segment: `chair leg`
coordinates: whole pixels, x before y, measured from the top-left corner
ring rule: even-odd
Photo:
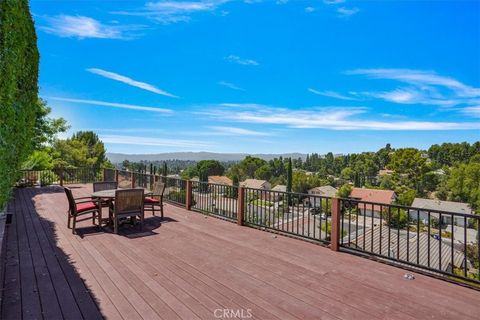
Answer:
[[[155,207],[156,206],[152,205],[152,215],[155,216]]]
[[[102,223],[103,219],[102,214],[102,207],[100,207],[100,209],[98,211],[98,226],[101,227],[102,227]]]
[[[73,216],[73,221],[72,230],[72,234],[76,234],[76,216]]]
[[[162,220],[164,216],[163,207],[163,202],[161,202],[160,205],[161,215]]]
[[[71,224],[71,216],[69,212],[68,214],[68,220],[67,227],[70,228],[72,227],[70,226]]]
[[[116,216],[114,219],[114,233],[117,234],[118,234],[118,219]]]

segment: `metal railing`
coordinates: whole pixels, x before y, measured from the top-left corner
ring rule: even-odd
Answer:
[[[59,168],[44,170],[22,170],[20,179],[17,184],[19,186],[40,186],[55,185],[74,184],[87,183],[104,180],[102,169],[91,167],[83,167],[81,168]]]
[[[191,209],[197,211],[221,217],[227,220],[233,221],[237,221],[238,195],[238,187],[221,184],[216,184],[196,181],[192,181],[191,193],[192,197]]]
[[[161,176],[157,176],[159,177],[155,179],[160,179],[161,182],[165,183],[165,187],[164,198],[167,201],[175,203],[175,204],[185,206],[186,204],[187,193],[186,188],[186,184],[187,184],[186,180],[176,178]]]
[[[369,202],[348,198],[333,198],[310,194],[296,193],[240,187],[181,179],[112,169],[76,168],[75,169],[35,170],[23,171],[21,183],[25,185],[38,185],[80,183],[87,183],[103,179],[107,181],[117,181],[121,188],[143,187],[150,189],[155,181],[162,181],[166,185],[164,201],[180,206],[244,225],[289,235],[301,239],[329,245],[333,251],[340,250],[359,254],[444,277],[459,282],[480,285],[480,215],[458,213],[388,204]]]
[[[361,201],[350,199],[339,199],[340,205],[340,247],[383,259],[444,275],[480,284],[479,262],[480,258],[479,233],[480,216],[476,215],[426,209]]]
[[[243,219],[245,224],[272,230],[291,235],[328,244],[331,238],[331,199],[317,195],[313,195],[298,193],[290,193],[278,191],[245,188],[245,211]]]

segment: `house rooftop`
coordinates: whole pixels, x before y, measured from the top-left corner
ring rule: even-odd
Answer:
[[[209,176],[208,178],[208,182],[210,183],[217,184],[232,185],[233,183],[231,179],[229,177],[225,176]]]
[[[466,214],[471,214],[472,210],[469,204],[465,203],[449,201],[436,200],[420,198],[415,198],[412,204],[412,207],[423,209],[445,211]]]
[[[358,188],[356,187],[352,189],[350,196],[352,198],[358,199],[362,201],[379,203],[386,204],[391,204],[395,197],[395,192],[391,190],[370,189],[364,188]]]
[[[330,197],[335,197],[338,190],[338,189],[335,188],[329,185],[327,185],[325,186],[315,187],[308,190],[308,193],[312,193],[315,192],[323,196]]]
[[[286,192],[287,190],[287,189],[286,185],[277,185],[271,189],[273,190],[271,191],[275,191]]]
[[[239,184],[243,187],[258,189],[263,189],[265,185],[269,184],[268,181],[264,180],[254,179],[247,179]]]

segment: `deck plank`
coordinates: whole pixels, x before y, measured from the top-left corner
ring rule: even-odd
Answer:
[[[100,319],[101,315],[96,304],[82,280],[75,271],[75,269],[69,266],[68,259],[60,249],[55,244],[56,233],[52,224],[45,220],[45,218],[35,214],[35,208],[30,200],[28,204],[30,216],[36,233],[41,244],[43,253],[46,261],[58,301],[64,318],[73,319],[83,318],[88,319]],[[29,199],[33,199],[36,195],[31,188],[28,192]]]
[[[22,316],[22,304],[21,293],[19,289],[21,285],[20,268],[19,260],[18,239],[16,224],[16,220],[18,216],[13,215],[13,225],[7,226],[6,234],[6,256],[3,290],[1,319],[20,319]],[[16,202],[13,198],[11,207],[13,211],[16,206]]]
[[[418,274],[413,282],[403,279],[404,270],[344,253],[333,252],[327,248],[288,237],[278,236],[186,210],[169,204],[165,206],[165,221],[147,214],[146,230],[139,232],[135,227],[123,226],[119,235],[97,230],[88,220],[79,224],[78,235],[73,235],[66,225],[67,202],[62,189],[53,187],[18,189],[16,199],[12,204],[15,214],[13,224],[7,227],[6,263],[1,315],[1,319],[37,318],[134,319],[213,319],[215,310],[251,310],[254,319],[426,319],[469,319],[480,312],[480,292]],[[91,185],[78,185],[73,188],[74,196],[88,196],[91,192]],[[50,303],[54,308],[46,310]]]
[[[17,228],[20,274],[20,288],[22,303],[22,318],[35,318],[39,319],[43,318],[42,313],[39,291],[37,284],[37,277],[28,241],[28,235],[26,231],[24,215],[24,206],[22,198],[15,202],[15,209],[14,214],[16,218],[15,225],[13,226]],[[16,192],[17,197],[21,198],[20,193]]]

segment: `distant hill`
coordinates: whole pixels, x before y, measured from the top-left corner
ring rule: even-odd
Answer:
[[[269,160],[280,157],[280,156],[284,157],[300,158],[305,159],[307,154],[297,153],[275,154],[257,154],[235,153],[222,153],[200,152],[175,152],[173,153],[145,154],[133,154],[111,153],[107,153],[108,159],[113,163],[120,163],[125,160],[128,160],[132,162],[149,161],[178,160],[190,160],[195,161],[206,160],[231,161],[241,161],[248,155],[254,156],[268,161]]]

